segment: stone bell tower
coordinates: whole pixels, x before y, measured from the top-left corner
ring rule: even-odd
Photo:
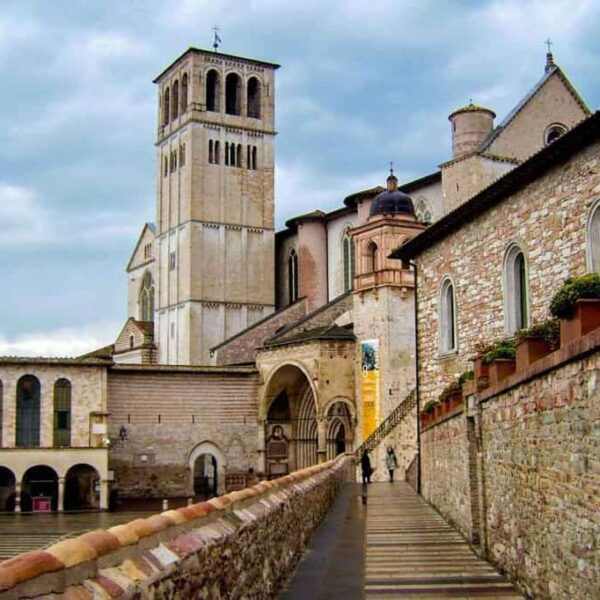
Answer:
[[[190,47],[154,80],[158,86],[156,271],[157,287],[155,317],[155,337],[158,347],[158,362],[168,364],[209,364],[210,348],[274,311],[274,74],[279,65]]]
[[[415,374],[414,271],[397,260],[389,258],[390,253],[405,241],[421,232],[426,227],[417,221],[411,198],[398,189],[398,181],[392,171],[387,179],[387,189],[376,196],[372,202],[367,220],[351,231],[356,260],[353,300],[354,328],[359,352],[356,387],[359,397],[359,432],[361,442],[372,432],[407,395],[414,386]],[[370,366],[365,364],[365,341],[378,355],[378,371],[376,377],[370,382],[365,372]],[[364,389],[367,383],[369,390]]]

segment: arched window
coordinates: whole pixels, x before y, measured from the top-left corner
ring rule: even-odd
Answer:
[[[225,100],[226,104],[226,113],[232,115],[241,115],[241,100],[240,95],[241,81],[239,76],[235,73],[231,73],[226,77],[225,88],[225,92],[226,96]]]
[[[129,338],[129,348],[132,349],[134,348],[135,344],[135,339],[134,335],[130,335]]]
[[[17,387],[17,404],[16,427],[16,447],[32,447],[39,446],[40,440],[40,382],[35,376],[29,375],[25,375],[18,380]]]
[[[225,142],[225,159],[224,163],[227,167],[230,163],[230,157],[229,146],[230,146],[229,142]]]
[[[260,118],[261,114],[261,88],[259,80],[255,77],[251,77],[248,81],[247,88],[247,116],[253,118]]]
[[[172,119],[176,119],[178,117],[179,105],[179,82],[175,81],[172,88],[172,93],[173,95],[171,103],[172,107],[172,113],[171,115]]]
[[[504,262],[505,328],[507,334],[513,334],[516,330],[527,328],[529,323],[528,310],[528,298],[527,269],[526,260],[523,252],[518,245],[514,244],[507,249]]]
[[[165,126],[169,123],[170,107],[170,91],[168,87],[167,87],[164,93],[163,98],[163,126]]]
[[[377,244],[372,241],[367,244],[365,255],[365,273],[376,272],[378,264],[377,257],[377,250],[378,252]]]
[[[219,141],[215,141],[214,148],[214,160],[215,164],[220,164],[220,143]]]
[[[242,145],[238,143],[237,147],[236,158],[236,166],[241,168],[242,164]]]
[[[236,147],[234,143],[230,143],[229,146],[229,165],[231,166],[235,166],[236,164]]]
[[[425,198],[422,197],[417,199],[416,207],[415,211],[418,221],[419,221],[425,224],[429,224],[433,221],[432,217],[433,213],[428,202]]]
[[[188,101],[188,76],[185,72],[182,78],[181,93],[181,103],[180,101],[181,108],[180,112],[183,114],[187,109]]]
[[[213,164],[215,163],[214,156],[214,145],[213,140],[209,140],[209,157],[208,159],[209,163]]]
[[[445,353],[453,352],[457,350],[456,313],[456,307],[454,285],[450,279],[446,278],[442,283],[440,290],[439,307],[439,346],[440,352]]]
[[[252,153],[251,168],[254,170],[258,169],[257,168],[257,148],[258,147],[254,146],[252,148]]]
[[[56,381],[54,388],[54,410],[53,443],[54,447],[63,447],[71,445],[71,385],[69,381],[63,378]]]
[[[169,169],[168,158],[166,155],[164,158],[164,176],[167,176],[168,174]]]
[[[597,200],[593,206],[589,214],[587,225],[588,266],[588,270],[592,272],[600,272],[600,200]]]
[[[214,111],[218,112],[220,109],[219,105],[220,103],[220,95],[219,76],[217,71],[211,69],[207,74],[206,79],[206,111]]]
[[[544,141],[546,145],[548,145],[553,142],[566,133],[567,129],[563,124],[558,123],[554,123],[547,128],[545,133],[545,137]]]
[[[355,270],[355,260],[354,247],[350,233],[349,234],[349,228],[344,232],[343,243],[344,284],[344,291],[350,291],[353,287],[353,281]]]
[[[140,313],[142,321],[154,321],[154,296],[155,292],[153,279],[150,271],[146,271],[143,277],[142,284],[140,291]]]
[[[289,303],[295,302],[298,298],[298,258],[295,250],[292,248],[288,257],[288,287]]]

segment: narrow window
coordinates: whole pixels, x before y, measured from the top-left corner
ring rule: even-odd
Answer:
[[[181,168],[185,165],[185,144],[181,144],[180,146],[179,157],[179,162]]]
[[[66,379],[60,379],[56,381],[54,388],[54,428],[53,443],[54,447],[66,447],[71,445],[71,383]]]
[[[176,254],[174,251],[169,253],[169,270],[175,270],[176,266]]]
[[[167,176],[169,167],[167,155],[164,158],[164,176]]]
[[[209,140],[209,163],[213,164],[215,163],[214,156],[214,147],[213,140]]]
[[[247,113],[249,118],[260,118],[261,114],[261,89],[259,80],[255,77],[251,77],[248,82],[247,91]]]
[[[216,140],[214,147],[214,158],[215,164],[220,164],[220,142]]]
[[[247,158],[246,165],[247,163],[247,168],[250,169],[252,168],[251,157],[251,147],[249,144],[247,147]]]
[[[219,78],[218,74],[215,70],[211,70],[207,73],[206,80],[206,111],[219,111],[219,100],[220,96],[219,83]]]
[[[133,335],[130,335],[129,340],[129,348],[132,349],[134,348],[135,340]]]
[[[229,166],[230,162],[229,161],[230,157],[229,148],[229,142],[226,142],[225,145],[225,165],[228,166]]]
[[[298,258],[295,250],[292,249],[288,257],[288,286],[289,302],[290,304],[294,302],[298,299]]]
[[[235,144],[231,143],[229,145],[229,165],[234,167],[236,163],[235,159],[235,155],[236,151]]]
[[[456,321],[455,296],[453,282],[447,277],[443,282],[440,290],[439,313],[439,322],[440,326],[439,331],[439,348],[442,353],[454,352],[457,348]]]
[[[354,268],[354,246],[348,230],[346,230],[343,240],[343,251],[344,273],[344,291],[348,291],[353,288]]]
[[[169,123],[170,105],[170,90],[168,86],[164,92],[163,99],[163,126],[165,126]]]
[[[181,108],[180,112],[183,114],[187,110],[188,102],[188,76],[186,72],[182,77],[181,94]]]
[[[242,145],[238,143],[237,147],[236,158],[236,166],[241,168],[242,164]]]
[[[365,255],[365,272],[368,273],[375,272],[378,266],[377,255],[377,244],[372,241],[367,244]]]
[[[257,169],[257,148],[258,147],[254,146],[252,148],[252,169],[255,170]]]
[[[17,387],[17,404],[16,427],[16,447],[34,447],[39,446],[40,440],[40,383],[38,379],[31,375],[25,375],[18,380]]]
[[[153,278],[150,271],[146,271],[142,280],[142,284],[140,290],[139,300],[140,304],[140,317],[142,321],[154,321],[154,296],[155,292]]]
[[[241,81],[239,76],[235,73],[231,73],[226,77],[225,88],[225,95],[226,113],[230,115],[240,115],[241,111],[240,93]]]
[[[171,104],[172,108],[172,119],[176,119],[178,117],[179,105],[179,82],[175,81],[172,88],[172,93],[173,95]]]
[[[588,267],[591,272],[600,272],[600,201],[597,201],[593,206],[588,219],[587,226],[588,263]]]
[[[528,302],[527,267],[524,253],[518,245],[514,244],[509,247],[506,253],[504,262],[505,324],[505,330],[507,334],[512,334],[516,331],[528,327]]]

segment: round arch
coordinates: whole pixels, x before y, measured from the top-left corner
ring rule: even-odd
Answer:
[[[36,465],[27,469],[22,478],[21,493],[21,510],[24,512],[30,512],[40,506],[44,502],[49,500],[51,510],[56,511],[58,504],[58,476],[56,471],[51,467],[47,465]]]
[[[331,407],[338,403],[342,403],[346,405],[348,409],[351,418],[356,422],[357,414],[356,407],[353,401],[349,398],[345,396],[334,396],[325,403],[322,409],[318,412],[319,417],[326,417]]]
[[[99,487],[100,475],[97,469],[91,465],[86,463],[80,463],[72,466],[68,469],[65,475],[64,502],[64,510],[90,510],[99,508]]]
[[[8,467],[0,466],[0,512],[6,511],[9,512],[14,511],[15,505],[16,477],[15,473],[10,469]]]
[[[189,488],[193,495],[195,495],[195,486],[194,477],[198,461],[207,455],[214,457],[213,465],[215,481],[214,490],[217,495],[225,491],[225,477],[227,462],[226,456],[220,447],[212,441],[205,440],[193,447],[188,456],[189,478]]]

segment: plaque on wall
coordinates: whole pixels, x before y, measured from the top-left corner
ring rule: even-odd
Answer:
[[[281,425],[275,425],[272,429],[271,434],[267,442],[267,456],[270,458],[287,458],[289,451],[289,443],[285,436]]]

